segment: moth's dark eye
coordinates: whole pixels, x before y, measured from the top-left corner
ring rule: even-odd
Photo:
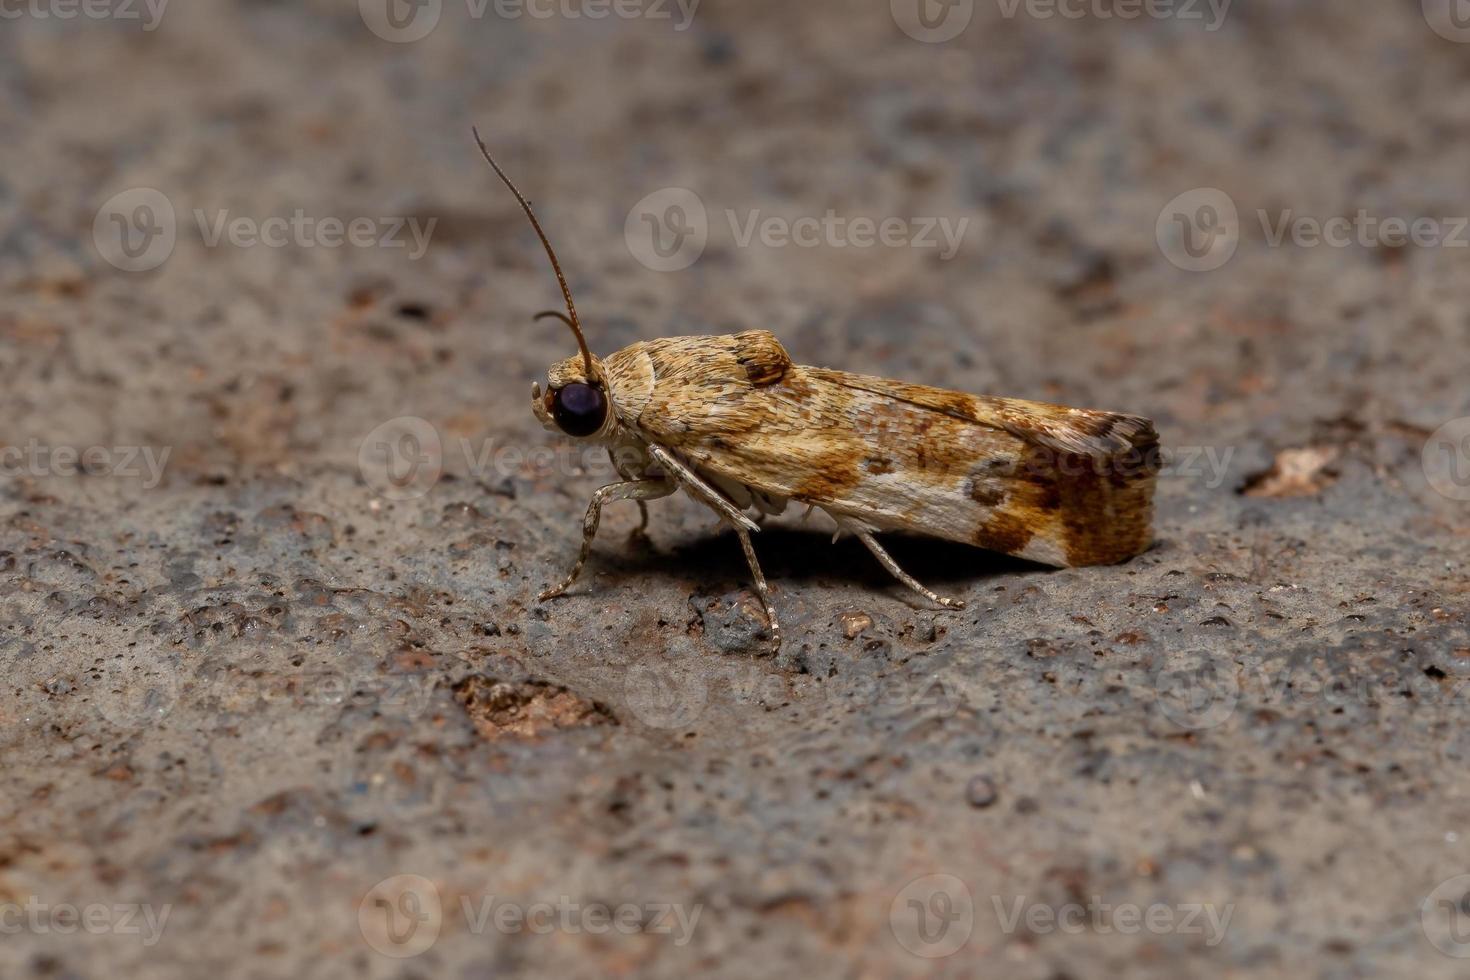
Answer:
[[[571,436],[582,437],[591,435],[601,428],[607,416],[607,400],[600,388],[584,383],[572,382],[554,392],[552,408],[553,417],[558,427]]]

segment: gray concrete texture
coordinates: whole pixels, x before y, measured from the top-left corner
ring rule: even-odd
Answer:
[[[1470,684],[1470,346],[1467,341],[1470,38],[1447,3],[966,1],[961,4],[750,0],[494,2],[0,2],[0,463],[0,976],[60,978],[625,976],[1456,977],[1470,970]],[[565,599],[533,601],[574,559],[586,500],[611,470],[535,424],[526,389],[573,346],[562,327],[529,319],[560,300],[534,236],[468,140],[475,122],[540,209],[599,352],[666,335],[772,328],[800,362],[1154,417],[1168,449],[1152,550],[1123,566],[1057,571],[916,538],[893,541],[896,557],[927,584],[969,600],[962,614],[917,603],[854,543],[790,512],[756,537],[788,640],[771,654],[736,540],[693,501],[658,501],[645,539],[632,504],[610,505],[586,577]]]

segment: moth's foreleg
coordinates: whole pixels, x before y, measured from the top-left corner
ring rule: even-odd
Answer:
[[[778,620],[770,598],[769,589],[754,550],[749,531],[740,526],[735,526],[734,530],[738,537],[755,582],[757,591],[767,618],[774,646],[779,650],[781,643],[781,634]]]
[[[665,497],[674,493],[678,485],[672,478],[628,481],[604,486],[594,493],[585,516],[583,527],[584,535],[579,556],[571,571],[561,584],[543,591],[537,598],[539,602],[561,595],[574,583],[588,558],[600,521],[601,508],[606,501],[627,499],[636,500],[643,506],[643,501]]]
[[[871,532],[839,523],[839,526],[853,533],[894,577],[914,591],[922,595],[935,604],[952,609],[963,609],[965,605],[964,601],[940,596],[924,586],[902,569],[873,536]]]
[[[735,527],[747,530],[759,530],[759,526],[690,468],[667,451],[656,445],[649,445],[648,450],[649,454],[667,474],[682,483],[695,498],[708,505]]]

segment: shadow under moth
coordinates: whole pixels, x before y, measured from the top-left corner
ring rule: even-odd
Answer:
[[[780,514],[791,500],[821,510],[860,541],[895,578],[930,601],[948,608],[963,608],[962,601],[937,595],[905,572],[873,536],[878,531],[905,531],[969,544],[1060,568],[1118,563],[1144,551],[1151,543],[1152,502],[1159,465],[1158,437],[1151,421],[1142,417],[970,394],[794,363],[773,333],[758,329],[730,335],[673,337],[635,343],[602,359],[589,352],[566,278],[531,205],[495,162],[476,131],[480,151],[523,208],[545,249],[564,296],[567,310],[538,313],[564,321],[576,338],[580,353],[549,367],[547,389],[533,382],[533,412],[546,429],[605,445],[622,480],[596,490],[585,514],[581,552],[566,579],[537,596],[540,601],[561,595],[572,585],[586,562],[606,502],[637,500],[646,527],[646,502],[684,490],[730,525],[744,551],[777,648],[781,631],[751,538],[765,515]]]

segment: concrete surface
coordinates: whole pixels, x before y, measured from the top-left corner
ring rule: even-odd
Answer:
[[[147,8],[27,0],[0,20],[0,400],[6,471],[0,490],[0,976],[57,978],[651,976],[1463,976],[1470,884],[1469,686],[1470,440],[1470,367],[1465,239],[1469,49],[1430,3],[1238,2],[1218,22],[1117,5],[960,4],[926,29],[906,4],[705,0],[691,17],[649,0],[591,20],[580,5],[487,8],[446,0],[431,34],[406,42],[372,2],[176,2],[147,30]],[[558,445],[530,416],[527,385],[572,348],[562,328],[528,319],[558,297],[530,230],[468,142],[473,121],[540,208],[599,351],[662,335],[769,326],[799,360],[948,386],[1149,414],[1176,455],[1160,487],[1155,549],[1122,567],[1053,572],[969,550],[898,540],[893,551],[921,580],[971,601],[962,615],[917,606],[855,545],[785,517],[757,538],[789,639],[777,657],[765,649],[739,548],[692,502],[656,503],[648,540],[631,539],[636,509],[611,506],[586,578],[566,599],[532,603],[574,558],[583,506],[608,468]],[[1312,244],[1297,223],[1358,214],[1434,221],[1416,243]],[[792,243],[742,229],[827,217],[901,218],[894,243],[862,246],[852,224]],[[952,257],[913,241],[924,222],[969,222]],[[357,219],[360,242],[333,247],[329,220]]]

